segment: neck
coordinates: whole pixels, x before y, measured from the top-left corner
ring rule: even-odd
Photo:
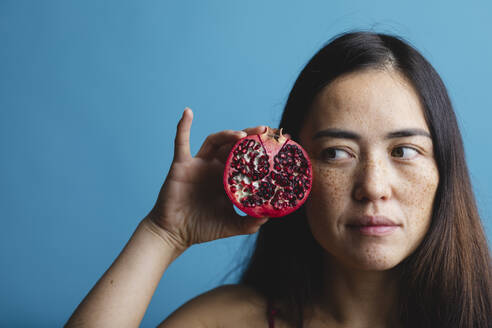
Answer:
[[[330,326],[339,327],[356,327],[360,328],[371,327],[398,327],[398,292],[397,273],[395,269],[380,271],[366,271],[348,268],[327,254],[324,263],[324,299],[321,303],[320,310],[324,313],[323,317],[327,315]]]

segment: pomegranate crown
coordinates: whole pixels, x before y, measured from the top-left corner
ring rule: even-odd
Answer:
[[[262,134],[260,135],[263,137],[267,137],[273,139],[279,143],[285,143],[289,138],[283,135],[282,130],[283,132],[283,128],[278,129],[274,128],[271,128],[267,126],[265,132]]]

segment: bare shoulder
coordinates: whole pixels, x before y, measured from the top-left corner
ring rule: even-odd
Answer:
[[[179,308],[158,326],[161,328],[188,327],[205,328],[228,327],[267,327],[266,306],[266,300],[257,292],[253,289],[249,287],[241,285],[230,284],[221,286],[204,293],[192,299]]]

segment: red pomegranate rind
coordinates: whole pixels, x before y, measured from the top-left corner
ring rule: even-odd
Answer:
[[[235,144],[230,153],[225,167],[223,183],[226,192],[231,201],[241,210],[252,217],[279,217],[284,216],[298,209],[305,201],[310,192],[312,184],[312,168],[307,154],[303,148],[293,141],[284,137],[280,131],[268,128],[263,135],[251,135],[241,139]]]

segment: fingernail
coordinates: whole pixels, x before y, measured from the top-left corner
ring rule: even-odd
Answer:
[[[238,135],[241,137],[246,137],[247,135],[247,133],[243,131],[238,131]]]

